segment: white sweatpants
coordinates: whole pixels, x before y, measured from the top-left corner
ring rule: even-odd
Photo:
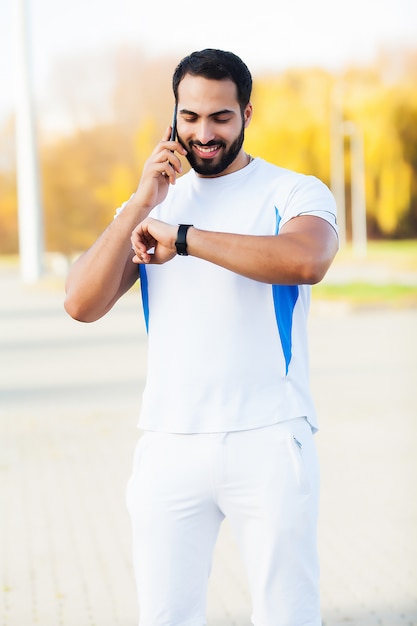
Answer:
[[[320,626],[319,593],[319,573],[316,540],[319,476],[316,450],[310,426],[303,417],[263,428],[229,433],[188,435],[147,432],[140,437],[135,454],[133,472],[128,484],[127,499],[133,530],[133,556],[140,612],[140,626],[201,626],[205,624],[207,586],[215,543],[222,520],[226,516],[236,537],[247,573],[253,606],[252,621],[257,626]]]

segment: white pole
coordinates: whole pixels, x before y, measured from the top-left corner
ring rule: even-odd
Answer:
[[[36,146],[32,86],[28,47],[28,33],[26,0],[15,0],[16,60],[15,82],[16,138],[17,184],[18,202],[19,238],[19,251],[22,282],[31,283],[35,282],[41,277],[43,266],[43,225],[39,186],[38,160]]]
[[[351,185],[352,207],[352,241],[353,251],[356,256],[361,257],[366,256],[367,250],[367,235],[366,212],[365,187],[364,145],[363,136],[357,125],[352,122],[346,122],[345,125],[346,130],[350,137],[351,163]]]
[[[340,245],[344,246],[346,242],[346,218],[345,195],[344,148],[343,113],[343,83],[337,82],[333,88],[331,96],[331,109],[330,113],[331,117],[330,125],[331,141],[331,181],[330,186],[336,201],[337,211],[337,217]]]
[[[363,136],[358,128],[352,139],[352,154],[353,160],[352,175],[353,179],[352,184],[352,197],[353,195],[352,209],[354,213],[352,225],[353,229],[353,240],[354,250],[358,256],[365,256],[367,251],[367,235],[366,212],[365,187],[364,158],[364,145]]]

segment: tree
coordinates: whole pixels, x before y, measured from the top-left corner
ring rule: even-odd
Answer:
[[[116,53],[68,61],[56,69],[54,85],[55,93],[50,93],[49,101],[56,103],[60,119],[65,119],[64,129],[58,134],[40,123],[42,180],[47,250],[72,254],[89,246],[112,219],[115,209],[135,191],[146,159],[171,121],[173,101],[171,78],[177,60],[169,59],[148,60],[140,50],[124,48]],[[371,67],[349,67],[338,76],[320,69],[292,69],[280,74],[254,77],[253,100],[255,115],[246,133],[246,150],[255,156],[259,155],[280,166],[315,175],[330,185],[330,150],[331,94],[336,81],[343,81],[343,120],[354,123],[364,137],[368,232],[374,237],[417,237],[417,50],[393,57],[383,57]],[[14,129],[11,119],[0,132],[3,151],[0,160],[0,243],[2,252],[16,252],[18,248],[16,187],[13,142]],[[346,141],[346,199],[349,212],[350,195],[349,143]]]
[[[0,163],[0,250],[1,254],[11,254],[16,253],[18,246],[17,193],[16,184],[15,161],[14,138],[14,121],[11,117],[2,129],[0,129],[0,144],[2,148]]]

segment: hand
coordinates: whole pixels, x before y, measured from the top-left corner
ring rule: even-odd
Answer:
[[[134,263],[143,264],[162,264],[172,259],[176,254],[175,242],[178,234],[178,227],[152,218],[146,218],[133,230],[131,240],[132,245],[135,255],[132,259]]]
[[[164,200],[168,192],[169,184],[175,184],[177,174],[180,174],[182,170],[181,161],[174,151],[185,157],[187,152],[178,141],[169,141],[171,127],[168,127],[161,141],[156,147],[147,161],[144,166],[140,182],[136,192],[134,201],[151,209]]]

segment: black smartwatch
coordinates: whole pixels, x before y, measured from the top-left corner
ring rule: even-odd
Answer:
[[[188,229],[193,225],[190,224],[179,224],[176,242],[175,243],[176,250],[178,255],[184,256],[188,256],[186,238]]]

